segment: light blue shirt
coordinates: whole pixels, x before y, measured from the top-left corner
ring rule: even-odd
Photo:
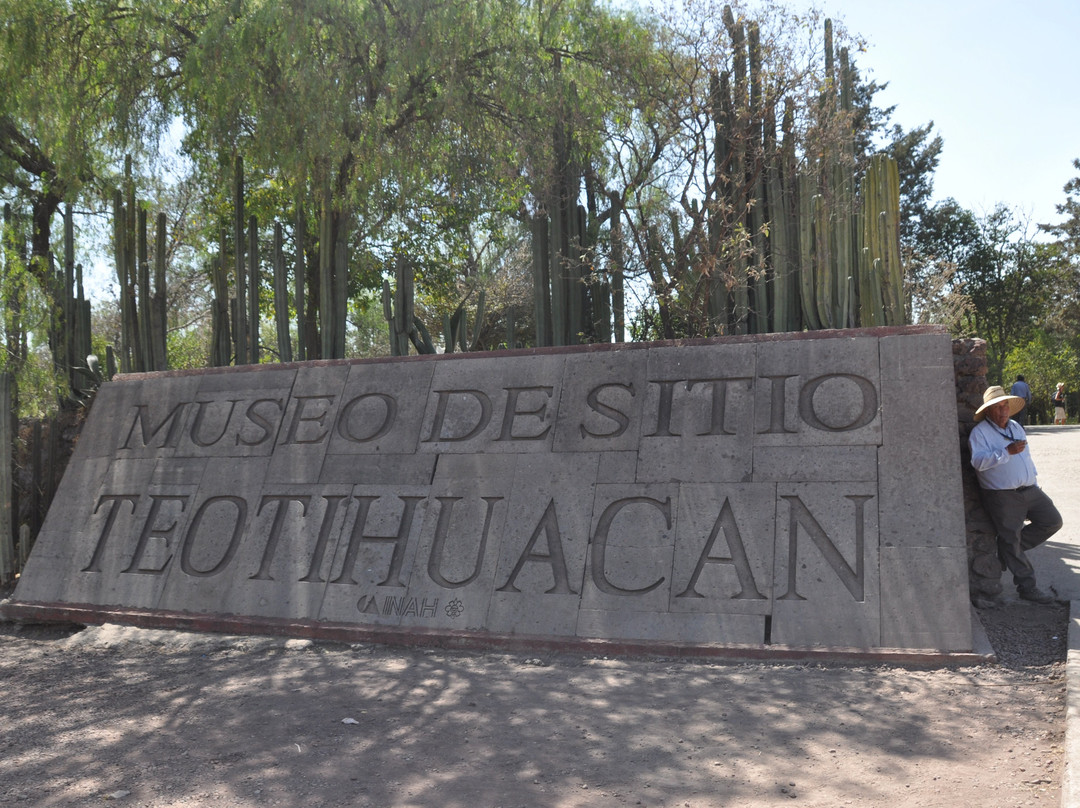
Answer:
[[[1016,421],[1010,420],[1004,430],[986,418],[974,427],[968,439],[972,454],[971,463],[977,474],[981,487],[992,490],[1013,489],[1037,484],[1037,474],[1029,449],[1015,455],[1009,455],[1007,445],[1017,440],[1026,440],[1026,432]]]

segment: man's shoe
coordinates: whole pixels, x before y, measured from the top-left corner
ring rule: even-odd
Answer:
[[[1018,594],[1021,599],[1040,604],[1046,604],[1054,602],[1056,599],[1053,595],[1035,586],[1017,590]]]

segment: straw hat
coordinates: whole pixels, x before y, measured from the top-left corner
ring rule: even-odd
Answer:
[[[1002,401],[1008,401],[1010,405],[1010,417],[1018,413],[1025,406],[1025,402],[1023,398],[1006,393],[1001,386],[991,386],[983,393],[983,404],[975,411],[974,420],[977,422],[981,421],[985,416],[987,410],[992,406]]]

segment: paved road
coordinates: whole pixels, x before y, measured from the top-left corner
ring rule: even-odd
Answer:
[[[1053,591],[1059,599],[1071,601],[1068,662],[1066,668],[1067,691],[1066,730],[1064,753],[1066,764],[1063,778],[1061,804],[1063,808],[1080,808],[1080,426],[1032,426],[1027,429],[1029,443],[1039,476],[1039,484],[1051,496],[1063,517],[1063,528],[1041,547],[1030,554],[1040,585]],[[1005,582],[1005,595],[1015,597],[1015,589],[1010,582]]]
[[[1038,585],[1054,592],[1060,600],[1080,601],[1080,426],[1033,426],[1026,428],[1029,444],[1038,473],[1039,484],[1048,493],[1063,516],[1064,527],[1042,547],[1036,549],[1029,556],[1036,569]],[[1003,580],[1006,595],[1012,597],[1016,593],[1010,580]],[[1007,573],[1003,579],[1012,578]]]

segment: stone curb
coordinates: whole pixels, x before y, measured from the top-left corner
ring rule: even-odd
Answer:
[[[107,608],[86,604],[20,602],[8,600],[0,602],[0,620],[91,625],[110,623],[146,628],[217,633],[265,635],[352,643],[367,642],[402,647],[418,647],[499,652],[539,652],[628,657],[653,657],[710,660],[725,662],[754,662],[828,664],[886,664],[935,668],[977,665],[997,660],[987,642],[985,651],[977,644],[974,652],[946,652],[885,648],[867,650],[836,647],[828,648],[779,645],[726,645],[519,635],[507,635],[488,632],[433,630],[387,626],[366,626],[320,621],[275,619],[172,612],[157,610]]]
[[[1071,601],[1068,635],[1068,650],[1066,666],[1066,707],[1064,753],[1064,767],[1062,780],[1061,801],[1063,808],[1080,808],[1080,773],[1076,770],[1080,764],[1080,601]]]

